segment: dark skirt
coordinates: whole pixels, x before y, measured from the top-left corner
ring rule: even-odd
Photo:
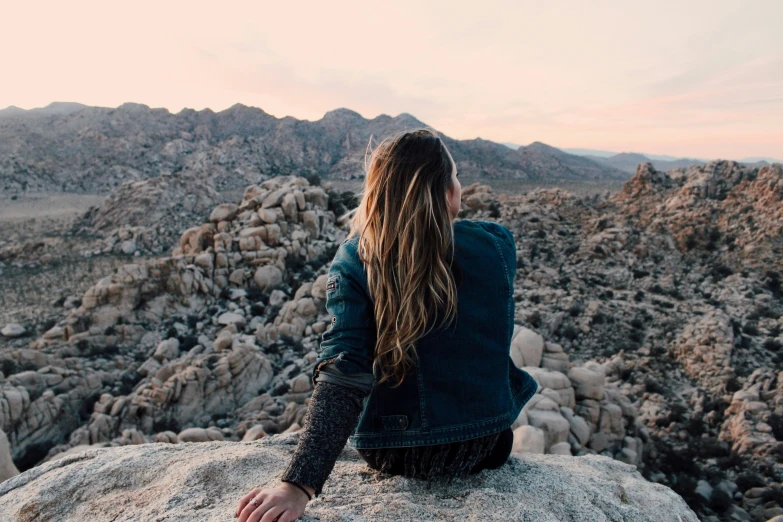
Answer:
[[[510,427],[504,431],[476,439],[447,444],[401,448],[358,449],[359,453],[371,468],[394,475],[400,475],[425,479],[429,481],[440,476],[449,479],[477,473],[485,469],[496,469],[503,465],[510,455],[513,443],[513,433]]]

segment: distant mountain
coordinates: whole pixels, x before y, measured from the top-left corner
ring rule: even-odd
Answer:
[[[45,107],[27,110],[14,106],[10,106],[5,109],[0,110],[0,117],[17,116],[62,116],[76,112],[88,106],[78,103],[68,102],[54,102]]]
[[[16,116],[19,115],[24,114],[28,111],[12,105],[0,110],[0,117]]]
[[[634,174],[638,165],[645,162],[651,161],[659,169],[665,169],[681,167],[686,167],[690,165],[703,165],[707,160],[697,159],[681,158],[672,156],[647,154],[627,152],[620,153],[602,150],[577,148],[559,148],[561,151],[578,156],[586,157],[599,163],[619,169],[629,173]],[[515,149],[520,146],[510,143],[503,144]]]
[[[644,153],[622,153],[600,150],[573,148],[562,148],[563,151],[573,154],[583,156],[593,156],[607,158],[621,154],[635,154],[646,157],[650,160],[667,161],[675,161],[684,158],[664,155],[656,155]]]
[[[766,164],[779,163],[783,163],[783,161],[774,158],[766,157],[747,157],[739,160],[740,163],[751,164],[759,163]]]
[[[676,168],[686,168],[692,165],[697,165],[701,166],[707,163],[700,160],[683,158],[671,161],[655,160],[644,155],[636,153],[621,153],[607,158],[594,156],[592,158],[597,162],[632,174],[636,172],[638,165],[648,162],[651,162],[657,170],[667,171]]]
[[[272,176],[291,174],[336,179],[361,178],[364,174],[364,158],[371,135],[374,147],[384,137],[403,130],[428,126],[410,114],[402,113],[394,117],[383,114],[370,120],[345,107],[329,111],[318,121],[299,120],[289,116],[277,118],[258,108],[237,104],[223,111],[184,109],[175,115],[164,109],[129,102],[116,108],[88,107],[77,104],[55,103],[45,108],[27,111],[10,110],[7,117],[0,117],[0,192],[38,191],[111,192],[124,182],[148,179],[164,173],[186,172],[220,190],[238,190]],[[506,146],[485,139],[457,140],[441,135],[452,154],[464,179],[490,180],[496,179],[543,180],[625,179],[631,176],[617,169],[540,144],[513,150]]]
[[[581,156],[598,157],[610,157],[617,154],[616,152],[612,152],[600,150],[587,149],[577,148],[560,148],[565,152],[572,154]]]
[[[545,177],[545,173],[557,173],[562,179],[573,179],[580,177],[593,180],[604,179],[611,179],[624,180],[630,177],[627,173],[610,165],[603,166],[598,162],[591,159],[566,153],[559,149],[540,142],[534,142],[528,146],[518,148],[516,152],[522,161],[535,167],[534,173],[540,177]]]
[[[600,150],[573,148],[562,148],[561,150],[572,154],[594,158],[609,158],[616,157],[618,160],[610,164],[617,166],[620,160],[626,162],[630,161],[632,156],[639,160],[639,164],[645,161],[650,161],[654,163],[656,169],[660,170],[673,168],[686,167],[692,165],[704,165],[710,160],[703,158],[688,158],[663,155],[657,155],[642,153],[619,153]],[[733,161],[753,167],[759,167],[774,163],[783,163],[781,160],[769,157],[749,157]],[[635,172],[636,166],[634,166],[630,172]]]

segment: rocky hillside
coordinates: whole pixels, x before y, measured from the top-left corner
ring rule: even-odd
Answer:
[[[535,142],[525,147],[519,147],[516,152],[521,161],[530,165],[531,174],[536,178],[545,179],[553,173],[560,173],[558,177],[565,179],[599,180],[607,178],[605,167],[591,159],[566,153],[561,150],[539,142]],[[615,179],[625,179],[629,176],[616,173],[611,177]]]
[[[783,271],[783,186],[780,164],[758,168],[749,168],[738,163],[721,161],[685,169],[677,169],[664,173],[655,170],[650,163],[640,165],[636,175],[613,201],[598,211],[609,214],[616,212],[623,217],[614,221],[628,230],[642,231],[666,241],[673,241],[675,248],[689,256],[709,259],[723,265],[716,268],[727,276],[733,271],[749,268]],[[771,281],[767,285],[777,285]]]
[[[521,323],[532,327],[547,340],[561,345],[572,361],[605,360],[617,377],[620,390],[640,409],[636,421],[649,428],[651,444],[645,446],[646,477],[672,485],[703,517],[728,517],[732,497],[756,520],[765,520],[780,512],[783,439],[783,299],[779,259],[770,254],[781,249],[780,216],[782,174],[780,165],[751,170],[732,162],[717,162],[668,175],[644,164],[622,192],[606,200],[580,199],[558,190],[540,191],[503,204],[501,220],[517,232],[520,262],[517,312]],[[731,200],[756,201],[753,212],[727,202]]]
[[[15,194],[26,191],[55,191],[109,193],[127,181],[142,181],[166,173],[185,171],[220,191],[236,190],[278,175],[320,176],[326,179],[350,179],[362,177],[366,149],[371,136],[377,138],[425,124],[406,113],[393,117],[382,115],[369,120],[348,109],[332,110],[316,121],[298,120],[291,117],[277,118],[257,108],[236,105],[221,112],[184,110],[176,114],[131,103],[115,108],[86,107],[79,110],[11,111],[0,118],[0,194]],[[443,137],[464,176],[491,179],[627,179],[627,173],[582,158],[572,157],[578,168],[549,160],[547,155],[529,158],[520,152],[487,140],[455,140]]]
[[[777,259],[783,174],[779,165],[751,170],[729,162],[717,162],[668,175],[646,165],[614,197],[579,197],[559,189],[539,190],[518,196],[496,195],[486,184],[465,187],[460,218],[497,220],[514,231],[517,243],[516,324],[511,347],[512,360],[535,376],[541,387],[514,423],[515,453],[606,457],[637,466],[644,478],[673,488],[704,521],[767,520],[783,513],[783,371],[783,300]],[[311,391],[310,373],[330,318],[325,309],[325,279],[334,251],[346,234],[340,220],[346,205],[336,206],[329,191],[296,176],[275,178],[247,187],[241,202],[218,204],[182,235],[171,255],[125,265],[90,288],[66,315],[35,341],[9,340],[0,351],[0,428],[7,433],[16,467],[25,470],[86,446],[128,446],[147,442],[248,441],[300,429]],[[726,201],[754,201],[753,213]]]
[[[160,254],[169,251],[184,230],[204,220],[204,216],[223,199],[212,187],[182,172],[178,172],[140,181],[123,183],[120,188],[109,196],[101,207],[91,207],[72,228],[71,235],[94,236],[100,238],[100,243],[94,246],[93,254],[114,252],[129,255],[140,253]]]
[[[484,471],[448,485],[436,484],[426,491],[423,481],[378,473],[368,468],[354,448],[347,446],[338,460],[321,496],[308,503],[302,522],[327,521],[471,520],[494,521],[523,520],[572,522],[618,520],[630,522],[697,522],[697,517],[671,489],[645,481],[633,467],[597,455],[577,459],[551,455],[512,455],[509,462],[498,470]],[[96,522],[125,520],[230,521],[240,498],[257,484],[274,486],[295,449],[298,434],[274,435],[252,443],[220,442],[132,446],[109,450],[97,450],[62,457],[0,484],[0,511],[16,520],[88,520]],[[653,519],[650,506],[657,506]]]

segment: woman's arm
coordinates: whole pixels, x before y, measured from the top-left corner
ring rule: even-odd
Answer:
[[[280,480],[286,482],[294,482],[305,487],[309,486],[315,490],[315,497],[320,494],[324,485],[348,439],[356,427],[363,409],[363,399],[369,392],[361,388],[345,386],[318,380],[312,395],[308,411],[305,416],[299,442],[291,461]]]
[[[326,308],[332,318],[330,327],[322,336],[321,353],[314,366],[311,378],[314,388],[298,446],[282,480],[313,487],[318,496],[348,438],[358,425],[363,408],[363,398],[368,396],[374,383],[372,364],[376,335],[372,303],[366,292],[361,261],[357,256],[353,245],[346,241],[338,248],[328,274],[326,289]]]
[[[241,499],[236,515],[240,522],[246,522],[254,511],[260,510],[262,514],[273,509],[276,516],[282,514],[281,520],[294,520],[303,514],[309,496],[320,494],[324,484],[347,440],[357,425],[363,406],[363,398],[369,394],[371,387],[365,374],[343,374],[332,363],[325,363],[316,377],[316,383],[303,424],[298,445],[286,470],[281,478],[282,482],[279,487],[263,489],[255,488]],[[307,496],[296,486],[289,483],[294,483],[307,490]],[[341,384],[326,381],[331,378],[339,380]]]
[[[345,240],[338,249],[328,274],[326,289],[326,308],[331,317],[331,327],[322,335],[321,354],[314,365],[312,374],[313,392],[308,410],[305,416],[299,442],[291,461],[281,478],[284,483],[275,488],[261,490],[256,488],[240,500],[238,514],[240,522],[245,522],[256,509],[263,513],[273,510],[275,516],[282,514],[289,521],[302,515],[308,498],[303,492],[291,483],[295,483],[318,496],[347,440],[358,424],[363,408],[363,400],[370,392],[373,382],[373,355],[376,337],[372,303],[367,293],[362,266],[353,246]]]

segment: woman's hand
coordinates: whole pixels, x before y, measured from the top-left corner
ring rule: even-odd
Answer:
[[[304,514],[306,504],[309,500],[305,493],[295,486],[289,483],[284,482],[274,488],[255,488],[241,499],[235,517],[239,518],[239,522],[292,522]],[[304,485],[312,494],[315,490]],[[250,503],[254,498],[258,505]]]

